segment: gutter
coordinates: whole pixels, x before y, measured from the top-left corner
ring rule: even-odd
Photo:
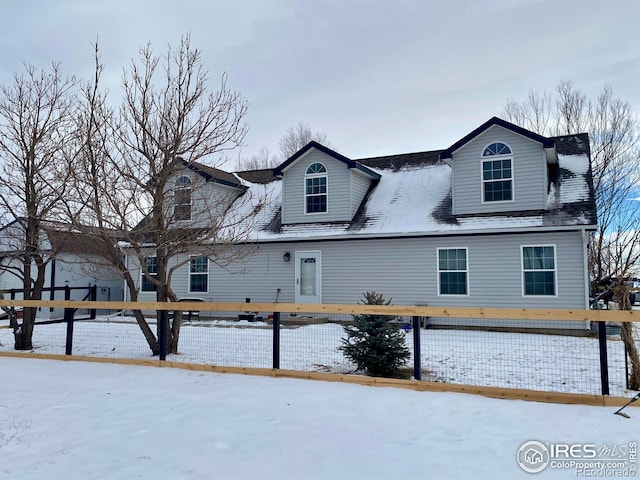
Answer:
[[[489,229],[449,230],[430,232],[405,232],[383,233],[357,234],[340,234],[303,237],[295,236],[280,236],[269,238],[257,238],[251,241],[238,242],[242,244],[261,243],[279,243],[302,242],[325,241],[360,240],[378,239],[399,238],[421,238],[455,236],[469,236],[494,235],[535,233],[548,232],[563,232],[576,231],[583,232],[583,236],[588,231],[596,231],[596,226],[579,226],[524,227],[519,227],[506,229]]]

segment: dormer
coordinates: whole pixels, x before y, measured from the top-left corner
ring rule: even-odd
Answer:
[[[235,175],[224,171],[194,162],[189,162],[179,159],[172,168],[172,173],[167,180],[165,189],[169,203],[165,214],[171,224],[180,228],[207,228],[218,216],[222,215],[236,198],[247,190],[247,189]]]
[[[552,139],[547,138],[498,118],[494,117],[442,152],[440,158],[451,166],[452,198],[453,215],[514,212],[518,211],[543,210],[547,208],[549,188],[549,165],[556,163],[558,159],[555,143]]]
[[[350,222],[353,218],[370,187],[380,179],[380,174],[316,142],[312,141],[284,162],[274,170],[274,175],[282,177],[282,224],[341,222]]]

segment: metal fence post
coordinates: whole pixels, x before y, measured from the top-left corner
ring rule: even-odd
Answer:
[[[414,351],[414,380],[421,380],[421,360],[420,337],[420,316],[413,316],[412,319],[413,343]]]
[[[280,312],[274,312],[273,317],[273,369],[280,369]]]
[[[94,284],[94,285],[90,287],[90,301],[94,301],[93,302],[97,301],[97,284]],[[93,307],[90,311],[90,319],[95,319],[97,314],[97,310]]]
[[[600,363],[601,383],[602,395],[609,395],[608,361],[607,350],[606,325],[606,322],[600,320],[598,324],[599,352],[600,359]]]
[[[164,310],[160,310],[160,315],[158,329],[159,353],[160,360],[162,361],[166,360],[167,348],[168,321],[168,311]]]
[[[74,322],[74,308],[64,308],[64,322],[65,320],[67,325],[66,332],[66,336],[65,355],[72,355],[73,338]],[[68,301],[71,299],[71,290],[69,286],[66,286],[64,291],[65,293],[65,300]]]

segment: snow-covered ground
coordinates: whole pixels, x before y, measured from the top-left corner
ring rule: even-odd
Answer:
[[[627,448],[639,438],[640,408],[629,407],[630,420],[612,414],[615,408],[559,405],[494,399],[459,394],[423,392],[332,383],[116,365],[7,358],[0,358],[0,478],[8,480],[168,479],[361,480],[418,479],[459,479],[576,478],[576,468],[555,469],[550,466],[535,476],[522,471],[515,460],[521,444],[534,439],[549,444],[593,444],[600,448]],[[628,463],[628,454],[621,460]]]
[[[462,384],[592,394],[601,394],[598,338],[532,334],[458,330],[422,329],[421,334],[421,360],[423,380]],[[178,355],[171,355],[169,359],[184,362],[225,366],[272,368],[272,329],[264,323],[218,321],[210,322],[199,321],[182,326]],[[338,349],[344,333],[341,325],[330,323],[281,329],[281,369],[343,373],[354,373],[354,367]],[[77,322],[74,329],[73,354],[93,356],[127,358],[150,358],[150,352],[139,329],[132,319],[127,317],[93,322]],[[36,353],[64,354],[66,324],[36,325],[33,339]],[[607,344],[611,395],[625,395],[624,348],[619,338],[611,337]],[[13,343],[11,330],[0,328],[0,351],[11,351]],[[407,346],[413,350],[411,333],[407,337]],[[412,367],[412,359],[407,366]]]

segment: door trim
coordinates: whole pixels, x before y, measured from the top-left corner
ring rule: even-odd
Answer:
[[[322,303],[322,254],[320,250],[310,250],[306,251],[295,251],[294,260],[295,258],[295,276],[294,281],[295,303]],[[303,296],[300,291],[301,283],[300,279],[301,275],[300,268],[300,258],[309,258],[312,257],[316,259],[316,296]]]

